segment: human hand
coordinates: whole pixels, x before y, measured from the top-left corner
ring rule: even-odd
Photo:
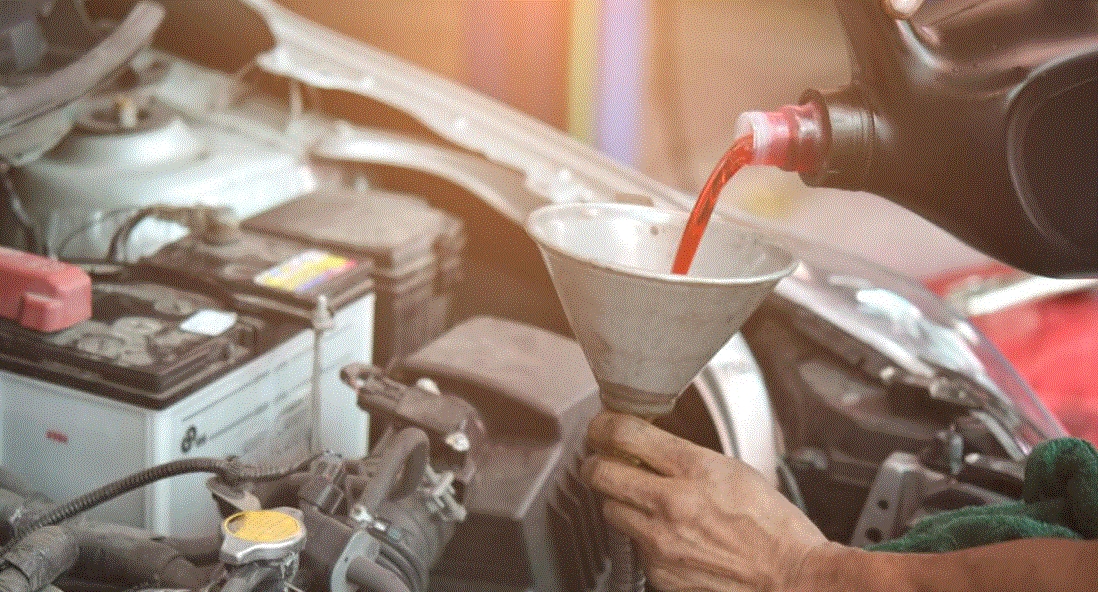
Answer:
[[[672,435],[633,416],[604,411],[593,419],[588,430],[588,444],[598,453],[585,461],[583,473],[590,486],[607,496],[603,509],[606,520],[636,542],[650,583],[664,592],[687,590],[789,590],[812,587],[809,558],[832,556],[846,548],[828,541],[809,519],[772,487],[754,469],[741,462]],[[621,458],[637,458],[652,470],[629,464]]]

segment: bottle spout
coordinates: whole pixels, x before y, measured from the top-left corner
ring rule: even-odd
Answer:
[[[827,129],[823,105],[813,101],[798,105],[788,105],[770,112],[754,111],[742,113],[737,120],[734,135],[737,140],[750,134],[753,138],[753,158],[748,164],[776,166],[788,171],[812,173],[819,168],[827,140]]]

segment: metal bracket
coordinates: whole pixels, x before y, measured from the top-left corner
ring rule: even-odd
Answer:
[[[925,468],[914,454],[902,452],[895,452],[887,458],[878,471],[854,530],[851,546],[863,547],[893,538],[901,533],[905,525],[903,518],[914,514],[913,502],[917,509],[931,483],[945,481],[945,476]]]
[[[914,519],[937,512],[946,511],[966,505],[982,505],[1002,503],[1013,501],[1010,497],[956,479],[925,467],[915,455],[904,452],[895,452],[886,459],[879,469],[856,525],[851,541],[852,546],[863,547],[903,535]],[[947,501],[946,507],[939,506],[943,501]]]

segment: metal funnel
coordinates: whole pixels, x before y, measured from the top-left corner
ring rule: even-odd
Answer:
[[[677,397],[718,350],[726,344],[781,278],[793,271],[797,264],[792,256],[749,230],[715,218],[709,224],[688,276],[669,273],[688,216],[642,206],[619,204],[566,204],[543,207],[529,217],[526,229],[538,244],[570,323],[597,380],[604,405],[613,410],[652,418],[672,410]]]

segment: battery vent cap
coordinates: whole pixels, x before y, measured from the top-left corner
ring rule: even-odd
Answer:
[[[23,327],[44,332],[53,332],[67,328],[91,318],[91,280],[88,274],[80,267],[31,253],[0,247],[0,316],[17,322]]]

